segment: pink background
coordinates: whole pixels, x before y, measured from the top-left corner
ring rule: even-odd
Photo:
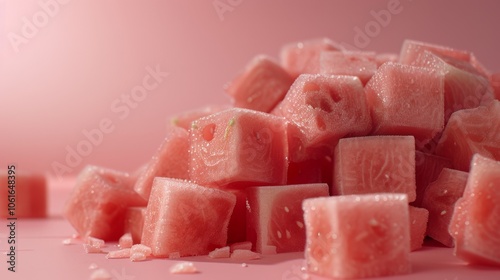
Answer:
[[[51,165],[55,161],[67,166],[75,174],[86,164],[90,163],[130,171],[147,161],[163,139],[168,116],[210,104],[224,104],[230,102],[223,92],[223,85],[234,77],[255,54],[263,53],[277,57],[283,43],[304,39],[324,36],[354,46],[355,27],[363,28],[375,19],[370,11],[385,10],[392,0],[368,1],[302,1],[295,0],[265,1],[234,0],[200,1],[127,1],[109,0],[105,1],[59,0],[58,9],[44,19],[41,4],[57,0],[0,0],[0,67],[0,169],[6,168],[7,163],[16,163],[20,169],[54,174]],[[437,43],[473,51],[486,67],[495,72],[500,71],[499,1],[422,1],[400,0],[400,14],[393,14],[388,24],[380,29],[364,49],[388,52],[398,52],[402,41],[407,38]],[[157,67],[170,74],[124,117],[111,109],[113,102],[139,85],[147,74],[146,67]],[[101,120],[108,118],[114,126],[114,130],[103,138],[81,162],[69,166],[65,160],[67,146],[74,150],[85,138],[81,131],[97,129]],[[35,19],[45,24],[15,49],[9,38],[15,35],[23,37],[24,16],[32,22],[35,14]],[[214,6],[215,2],[233,6],[219,17]]]

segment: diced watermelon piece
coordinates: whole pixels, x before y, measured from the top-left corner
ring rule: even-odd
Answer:
[[[342,75],[357,76],[364,86],[377,70],[377,63],[375,59],[375,52],[347,51],[323,51],[320,56],[320,73],[326,75]]]
[[[125,215],[128,207],[141,206],[145,206],[146,202],[134,191],[128,174],[108,169],[92,166],[88,166],[82,170],[77,179],[75,187],[66,204],[64,213],[66,218],[75,229],[81,237],[86,237],[91,236],[109,241],[117,241],[124,233]]]
[[[86,244],[82,244],[85,252],[88,254],[103,253],[103,251],[101,247],[94,245]]]
[[[409,206],[409,211],[410,233],[410,251],[414,251],[422,248],[423,243],[426,235],[426,230],[428,226],[429,212],[427,209]]]
[[[176,179],[156,177],[154,181],[150,199],[147,207],[141,243],[151,248],[153,256],[160,257],[167,257],[171,253],[179,252],[180,256],[204,255],[217,248],[225,246],[227,241],[227,229],[230,217],[236,202],[236,198],[233,194],[217,189],[203,187],[190,182]]]
[[[409,255],[410,249],[409,214],[407,196],[403,194],[381,194],[351,195],[322,198],[306,199],[303,203],[307,240],[305,252],[306,265],[309,272],[328,277],[341,278],[356,278],[385,276],[409,273],[411,268]]]
[[[280,56],[282,65],[293,78],[297,77],[301,74],[316,74],[320,72],[320,53],[323,51],[337,51],[341,49],[339,45],[327,38],[320,39],[314,39],[306,41],[287,44],[282,48]]]
[[[140,243],[144,224],[144,219],[146,211],[146,207],[131,207],[127,209],[125,216],[125,232],[129,232],[132,236],[133,244],[137,244]]]
[[[246,194],[245,190],[238,190],[240,189],[233,190],[231,189],[226,191],[233,193],[236,197],[236,203],[229,222],[228,227],[228,235],[227,242],[228,244],[238,242],[242,242],[246,241]]]
[[[208,106],[201,108],[185,112],[182,113],[170,118],[167,125],[167,132],[172,125],[183,128],[188,131],[192,126],[192,122],[200,118],[229,109],[231,107],[228,105],[214,105],[212,106]]]
[[[429,184],[437,179],[443,168],[451,168],[451,162],[449,159],[442,157],[428,154],[417,151],[415,152],[416,158],[415,164],[416,176],[416,197],[415,201],[410,204],[416,207],[421,207],[423,198],[425,191]]]
[[[85,244],[86,244],[90,246],[98,248],[102,248],[105,247],[105,240],[104,240],[97,238],[89,236],[85,238]]]
[[[419,55],[427,51],[431,52],[435,54],[443,55],[463,61],[470,61],[471,54],[467,51],[459,50],[448,47],[422,42],[411,40],[405,40],[403,44],[401,49],[400,58],[399,62],[403,64],[413,64],[417,60]]]
[[[436,154],[450,159],[454,169],[465,171],[469,171],[470,162],[474,153],[478,153],[491,159],[500,160],[500,101],[496,100],[487,106],[480,106],[476,108],[457,111],[450,118],[436,149]]]
[[[363,194],[383,192],[389,193],[407,193],[409,201],[414,201],[416,197],[415,168],[415,149],[414,138],[411,136],[365,136],[367,137],[345,138],[340,140],[335,152],[334,159],[334,180],[331,192],[332,195]]]
[[[316,155],[322,156],[331,155],[336,144],[341,137],[367,135],[371,129],[371,121],[362,84],[357,77],[349,76],[335,76],[303,74],[297,78],[284,99],[273,112],[284,117],[298,126],[299,130],[296,138],[300,139],[302,147],[297,150],[292,145],[290,149],[290,160],[297,162],[309,159]],[[314,150],[319,150],[320,153],[314,154]]]
[[[427,143],[438,133],[443,129],[444,125],[443,75],[435,71],[431,71],[425,68],[409,66],[390,62],[381,66],[366,86],[366,92],[368,104],[370,108],[373,121],[373,129],[372,134],[379,135],[414,135],[418,147]]]
[[[231,253],[230,251],[230,247],[228,246],[224,246],[226,247],[218,248],[217,248],[209,253],[208,256],[208,257],[213,259],[218,258],[229,258]]]
[[[195,121],[191,130],[190,169],[190,179],[201,185],[212,186],[224,186],[229,187],[240,188],[250,185],[271,184],[282,184],[286,183],[288,147],[286,123],[284,119],[268,114],[247,109],[233,108]]]
[[[305,242],[305,233],[302,206],[302,201],[307,198],[323,196],[328,196],[328,184],[302,184],[300,185],[290,185],[266,187],[253,187],[247,189],[248,212],[247,223],[247,237],[255,246],[256,252],[263,253],[264,246],[276,246],[276,253],[300,251],[304,250]]]
[[[500,237],[499,233],[500,209],[498,202],[500,199],[500,162],[475,154],[472,160],[470,171],[464,192],[463,198],[459,199],[456,204],[449,230],[455,241],[455,252],[456,256],[472,264],[480,264],[500,266]],[[457,230],[463,230],[460,234]]]
[[[377,67],[379,67],[383,64],[387,62],[399,62],[399,56],[398,54],[390,53],[380,53],[375,55],[375,60],[377,64]]]
[[[251,250],[253,246],[252,247],[252,242],[248,241],[243,241],[245,242],[240,242],[234,243],[230,245],[230,251],[233,252],[233,251],[238,249]]]
[[[492,86],[494,90],[495,98],[498,100],[500,100],[500,73],[496,73],[491,76],[491,81],[490,81]]]
[[[235,107],[245,108],[265,112],[270,112],[284,97],[290,86],[293,82],[293,78],[279,65],[267,56],[259,55],[252,60],[247,66],[243,73],[233,80],[226,89],[227,93],[231,96]]]
[[[443,168],[437,179],[428,186],[423,196],[422,207],[426,208],[429,212],[429,219],[427,231],[428,236],[448,247],[454,247],[453,240],[448,230],[453,211],[457,200],[462,197],[466,184],[468,175],[466,172],[445,168]]]
[[[469,63],[444,56],[440,56],[429,52],[423,52],[414,63],[415,65],[432,69],[444,75],[444,97],[445,123],[453,112],[463,109],[474,108],[480,105],[484,95],[488,93],[489,89],[489,83],[488,79],[480,75]]]
[[[188,166],[189,134],[185,129],[177,127],[172,127],[160,147],[152,158],[143,172],[136,181],[134,188],[145,200],[148,200],[151,190],[152,182],[155,177],[165,177],[183,179],[189,179]]]
[[[19,172],[17,169],[11,169],[11,175],[6,170],[0,171],[0,217],[3,218],[11,217],[24,218],[45,218],[47,215],[47,190],[46,179],[44,175]],[[14,192],[15,197],[12,196],[12,192]],[[15,202],[10,201],[15,198]]]

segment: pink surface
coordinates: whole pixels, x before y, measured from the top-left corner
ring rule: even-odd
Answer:
[[[424,0],[420,1],[400,0],[396,10],[379,30],[374,15],[387,8],[394,0],[365,0],[357,1],[320,0],[311,5],[307,0],[274,1],[217,0],[209,1],[166,1],[152,0],[123,2],[118,0],[98,1],[59,0],[59,8],[44,26],[28,34],[29,38],[16,49],[9,40],[9,33],[22,36],[23,18],[30,20],[42,9],[38,2],[48,2],[53,0],[0,0],[0,130],[3,135],[0,146],[0,169],[10,162],[16,162],[21,169],[54,173],[51,163],[56,162],[66,164],[67,149],[76,149],[77,145],[87,139],[83,131],[95,131],[106,118],[112,121],[112,130],[96,140],[89,153],[67,166],[70,173],[77,173],[87,162],[125,171],[132,171],[147,161],[160,144],[165,135],[164,127],[168,116],[210,104],[229,104],[229,98],[224,94],[223,85],[234,78],[255,55],[262,53],[278,58],[281,45],[293,41],[326,36],[346,45],[357,46],[362,51],[398,52],[404,39],[410,38],[473,51],[479,60],[492,72],[500,71],[498,30],[500,1],[447,0],[443,1]],[[143,84],[143,80],[157,65],[161,72],[168,72],[136,107],[127,111],[121,96],[130,95],[133,88]],[[213,3],[234,3],[226,12],[218,14]],[[359,35],[367,26],[372,28],[372,38]],[[108,123],[103,122],[104,130],[109,131]]]
[[[105,259],[106,253],[98,254],[86,254],[81,244],[63,245],[62,241],[71,237],[75,231],[68,222],[61,218],[54,217],[49,219],[22,219],[17,222],[17,273],[7,272],[7,265],[3,260],[0,265],[0,279],[83,279],[88,279],[93,270],[89,269],[90,264],[96,264],[99,268],[103,268],[112,274],[114,280],[165,279],[181,279],[185,280],[198,279],[270,279],[293,280],[302,279],[303,274],[301,269],[304,265],[303,253],[287,253],[263,256],[260,260],[244,261],[249,266],[243,267],[241,261],[211,259],[207,256],[187,257],[174,260],[164,259],[154,259],[143,262],[132,262],[127,259]],[[379,279],[424,279],[431,280],[498,279],[500,275],[500,268],[469,266],[459,259],[453,256],[453,249],[441,247],[435,242],[427,242],[423,249],[410,253],[413,274],[383,278],[369,278],[374,280]],[[192,261],[201,273],[192,275],[173,275],[169,273],[170,266],[182,261]],[[70,178],[60,182],[49,195],[50,198],[60,200],[67,199],[65,193],[70,190],[74,179]],[[7,250],[5,225],[0,227],[0,256],[4,256]],[[119,249],[116,243],[109,243],[102,249],[106,252]],[[310,280],[316,280],[327,279],[311,275]],[[50,212],[56,215],[60,212],[53,208]],[[53,179],[48,180],[53,183]]]

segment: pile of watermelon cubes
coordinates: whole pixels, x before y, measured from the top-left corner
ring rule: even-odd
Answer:
[[[304,251],[308,272],[328,277],[355,278],[411,273],[410,252],[421,248],[426,236],[454,249],[455,255],[468,263],[500,266],[500,73],[493,74],[484,68],[471,52],[409,40],[403,43],[400,54],[381,54],[365,51],[346,51],[330,39],[319,39],[284,45],[279,62],[267,56],[257,55],[225,89],[232,99],[232,106],[211,106],[177,115],[169,122],[166,137],[148,163],[132,174],[89,165],[81,172],[65,210],[65,217],[82,237],[143,245],[148,254],[135,255],[134,260],[205,255],[215,258],[247,259],[286,252]],[[125,250],[114,255],[131,254]]]

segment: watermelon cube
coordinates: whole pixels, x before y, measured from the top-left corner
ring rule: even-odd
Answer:
[[[305,232],[302,207],[302,201],[307,198],[323,196],[328,196],[328,184],[309,184],[289,185],[265,187],[253,187],[247,189],[248,214],[247,221],[247,239],[255,245],[255,250],[260,253],[264,253],[265,248],[273,245],[276,249],[276,253],[302,251],[305,245]]]
[[[142,232],[144,224],[144,219],[146,211],[146,207],[131,207],[127,209],[125,216],[125,232],[131,233],[133,244],[137,244],[141,242]]]
[[[445,122],[447,122],[452,113],[459,110],[476,107],[480,105],[484,96],[489,94],[490,87],[488,79],[480,75],[470,63],[425,51],[419,55],[414,65],[428,68],[436,71],[444,75],[444,98]]]
[[[243,73],[233,80],[226,89],[227,93],[231,96],[235,107],[245,108],[265,112],[270,112],[284,97],[290,86],[293,82],[293,78],[279,65],[269,57],[260,55],[254,58],[247,66]]]
[[[158,177],[153,180],[153,185],[145,216],[141,243],[151,248],[153,257],[167,257],[174,252],[182,256],[205,255],[217,248],[226,246],[229,220],[236,202],[236,198],[233,194],[213,188],[203,187],[187,181],[176,179]]]
[[[472,264],[479,264],[500,266],[500,237],[499,232],[500,218],[500,207],[498,207],[498,201],[500,201],[500,162],[475,154],[472,160],[469,175],[463,195],[456,203],[449,230],[455,242],[455,252],[456,256]]]
[[[199,119],[193,123],[190,136],[191,145],[190,152],[190,179],[201,185],[240,188],[251,185],[268,184],[282,184],[286,183],[288,149],[287,138],[287,124],[284,119],[268,114],[246,109],[234,108]]]
[[[411,40],[405,40],[403,44],[401,50],[399,63],[411,65],[418,59],[419,55],[427,51],[435,54],[442,55],[459,60],[467,62],[470,61],[471,56],[470,52],[461,50],[453,49],[449,47],[432,44]]]
[[[416,207],[421,207],[423,198],[425,191],[429,184],[437,179],[443,168],[451,168],[451,161],[446,158],[417,151],[415,152],[416,158],[415,162],[416,180],[416,197],[415,201],[410,204]]]
[[[339,45],[327,38],[320,39],[312,39],[307,41],[292,43],[283,46],[280,56],[281,58],[281,63],[288,73],[294,78],[298,77],[301,74],[316,74],[320,72],[320,53],[323,51],[337,51],[341,49]]]
[[[485,106],[480,106],[476,108],[457,111],[451,117],[436,148],[436,154],[450,159],[452,163],[453,168],[462,171],[468,171],[473,154],[477,153],[495,160],[500,160],[500,101],[496,100]]]
[[[345,51],[325,51],[320,53],[320,73],[327,75],[344,75],[357,76],[364,86],[377,70],[377,63],[375,57],[375,52]]]
[[[443,75],[436,71],[429,71],[429,69],[388,62],[380,67],[365,87],[368,104],[373,121],[373,135],[413,135],[418,146],[422,146],[429,142],[433,137],[443,129],[444,123]]]
[[[296,79],[285,98],[276,108],[273,113],[284,117],[298,127],[297,136],[291,136],[301,140],[301,148],[297,150],[290,150],[290,160],[297,162],[309,159],[315,155],[331,155],[336,144],[341,137],[367,135],[371,129],[371,121],[362,84],[357,77],[349,76],[335,76],[303,74]],[[321,153],[314,153],[315,149],[321,151]]]
[[[305,256],[308,271],[325,277],[342,278],[352,278],[375,277],[410,273],[411,268],[409,255],[410,249],[409,214],[407,196],[403,194],[392,194],[381,193],[377,194],[355,195],[307,199],[303,203],[304,216],[307,238]]]
[[[183,128],[186,130],[190,129],[192,125],[192,122],[200,118],[213,114],[223,111],[231,107],[227,105],[216,105],[212,106],[208,106],[201,108],[189,111],[184,112],[170,118],[167,124],[167,132],[171,126],[175,126]]]
[[[390,193],[406,193],[410,202],[415,200],[416,196],[415,169],[415,149],[414,138],[411,136],[365,136],[367,137],[347,138],[341,139],[335,150],[334,159],[334,180],[331,191],[332,195],[362,194],[377,193],[381,192]]]
[[[450,222],[454,209],[455,204],[458,199],[462,197],[466,184],[468,176],[468,173],[461,171],[445,168],[443,168],[437,179],[429,185],[425,191],[422,202],[422,207],[426,208],[429,212],[429,219],[427,233],[428,236],[448,247],[452,247],[454,246],[452,238],[448,231]]]
[[[80,173],[74,188],[66,204],[64,212],[66,218],[82,238],[90,236],[108,241],[116,241],[124,234],[125,216],[128,207],[145,206],[146,202],[142,197],[133,190],[133,185],[130,180],[130,176],[126,173],[116,171],[95,166],[86,166]]]
[[[165,139],[137,180],[135,184],[134,189],[146,200],[148,200],[151,190],[153,179],[156,177],[165,177],[183,179],[189,179],[188,168],[189,134],[185,129],[178,127],[171,127],[166,138]]]
[[[410,251],[414,251],[422,248],[423,243],[426,235],[426,231],[428,226],[429,213],[428,209],[409,206],[409,211],[410,233]]]
[[[0,171],[0,217],[3,218],[13,217],[22,218],[43,218],[47,217],[47,185],[45,175],[20,172],[14,168],[14,169]]]

